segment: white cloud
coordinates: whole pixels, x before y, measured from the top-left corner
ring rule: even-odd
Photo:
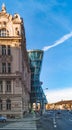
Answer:
[[[50,46],[46,46],[42,49],[45,51],[47,51],[47,50],[56,46],[63,43],[64,42],[68,39],[72,37],[72,32],[70,32],[70,33],[65,35],[58,40],[53,44]]]
[[[48,90],[47,92],[45,91],[46,96],[49,103],[52,103],[63,100],[72,100],[72,88],[63,88],[65,89],[52,90],[53,91]]]

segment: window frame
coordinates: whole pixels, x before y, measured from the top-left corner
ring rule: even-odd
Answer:
[[[11,82],[12,81],[8,80],[6,82],[6,92],[11,92]]]
[[[6,55],[6,45],[2,45],[2,55]]]
[[[0,112],[3,108],[3,105],[1,97],[0,100]]]
[[[0,29],[0,37],[5,37],[9,36],[9,31],[4,28],[2,29]]]
[[[12,100],[8,99],[6,101],[6,110],[11,110],[11,101]]]
[[[4,81],[0,80],[0,92],[4,91],[3,90],[3,82]]]
[[[8,71],[7,69],[8,73],[11,73],[11,63],[7,63],[7,67]]]
[[[4,61],[2,64],[2,73],[6,73],[6,63]]]
[[[11,48],[9,44],[7,49],[9,49],[7,51],[8,55],[11,55]]]

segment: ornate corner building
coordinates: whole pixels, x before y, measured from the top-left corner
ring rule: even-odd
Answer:
[[[8,117],[23,117],[24,113],[28,111],[29,107],[30,99],[30,88],[31,74],[28,62],[28,57],[26,47],[25,29],[24,28],[23,20],[24,19],[20,18],[19,14],[14,14],[14,16],[11,15],[6,12],[6,8],[4,4],[2,5],[2,9],[0,13],[0,114],[4,115]]]

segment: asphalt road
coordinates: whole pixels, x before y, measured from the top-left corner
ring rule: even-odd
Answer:
[[[37,115],[39,116],[38,120],[34,120],[34,118],[30,118],[30,117],[26,119],[23,119],[23,121],[16,121],[14,122],[15,121],[11,122],[11,120],[9,123],[9,121],[5,123],[1,123],[0,121],[0,130],[21,130],[19,129],[28,130],[72,130],[72,114],[68,111],[56,111],[52,110],[54,111],[47,111],[41,116]]]
[[[72,114],[71,114],[67,111],[59,111],[61,112],[55,111],[48,112],[50,111],[47,112],[43,115],[41,117],[39,121],[37,121],[37,130],[72,130]]]

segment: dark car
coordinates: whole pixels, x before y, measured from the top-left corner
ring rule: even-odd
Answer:
[[[0,116],[0,122],[6,122],[7,120],[7,118],[3,116]]]

